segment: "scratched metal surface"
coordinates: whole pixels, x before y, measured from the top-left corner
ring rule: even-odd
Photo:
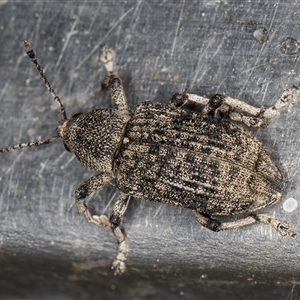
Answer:
[[[2,112],[0,122],[1,146],[48,137],[54,134],[59,115],[58,108],[43,85],[30,61],[24,55],[22,40],[27,38],[34,47],[48,78],[66,106],[68,116],[109,105],[109,95],[101,91],[100,84],[105,72],[97,62],[100,44],[106,43],[116,49],[118,70],[124,84],[130,107],[144,100],[167,101],[174,92],[183,91],[188,84],[191,92],[209,96],[215,93],[224,93],[258,106],[272,104],[285,88],[299,82],[299,54],[285,54],[280,49],[281,42],[288,37],[300,40],[299,29],[300,1],[180,1],[171,2],[144,1],[55,2],[29,1],[18,2],[0,1],[0,103]],[[130,243],[129,271],[121,277],[114,277],[109,267],[116,251],[116,243],[109,230],[88,224],[76,211],[74,204],[74,190],[79,183],[93,174],[82,166],[64,148],[60,141],[50,145],[33,149],[25,149],[0,155],[0,298],[79,299],[99,298],[112,299],[172,299],[180,297],[184,299],[296,299],[300,277],[299,238],[285,239],[264,224],[226,232],[214,233],[200,226],[192,216],[191,211],[161,204],[132,199],[123,223]],[[286,192],[281,203],[269,209],[282,219],[288,220],[294,224],[295,231],[300,232],[299,208],[289,213],[283,209],[283,202],[291,197],[299,201],[299,119],[300,101],[287,109],[267,127],[253,131],[269,148],[272,157],[280,166],[287,178]],[[112,185],[93,195],[90,203],[98,213],[109,213],[116,191]],[[262,25],[268,30],[269,36],[266,42],[260,43],[254,39],[253,32]]]

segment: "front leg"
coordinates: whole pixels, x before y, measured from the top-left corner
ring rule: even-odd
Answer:
[[[117,75],[115,64],[115,52],[110,48],[105,45],[101,49],[102,51],[100,57],[100,61],[106,70],[107,74],[102,84],[102,88],[109,88],[111,95],[111,101],[114,108],[123,113],[128,115],[129,113],[126,96],[125,95],[121,79]]]
[[[86,203],[84,199],[86,198],[92,193],[97,190],[99,190],[103,188],[103,186],[109,182],[111,178],[108,174],[100,174],[90,178],[84,182],[76,189],[75,193],[76,205],[78,212],[84,215],[88,222],[92,222],[92,223],[106,227],[110,227],[110,223],[107,217],[103,215],[98,217],[92,216],[90,212],[87,207]]]

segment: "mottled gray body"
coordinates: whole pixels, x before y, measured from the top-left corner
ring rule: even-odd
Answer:
[[[131,195],[144,199],[172,204],[178,206],[190,208],[212,216],[225,216],[254,211],[272,204],[280,199],[283,188],[283,179],[281,173],[266,153],[265,148],[252,134],[233,123],[209,116],[204,116],[187,110],[177,109],[167,105],[151,102],[144,102],[137,107],[127,125],[123,142],[115,158],[114,172],[117,184],[120,190]]]
[[[129,117],[120,113],[116,110],[110,109],[97,109],[87,113],[77,114],[68,121],[64,120],[61,121],[62,125],[59,129],[59,134],[64,135],[64,143],[70,152],[74,153],[77,158],[82,164],[88,168],[106,173],[111,173],[113,165],[112,155],[120,145],[120,136],[122,136],[127,121]]]
[[[281,173],[269,157],[261,143],[249,132],[229,121],[229,119],[254,127],[265,124],[267,120],[279,114],[278,110],[294,101],[294,92],[297,86],[285,91],[273,106],[266,109],[254,107],[238,100],[218,94],[209,99],[195,94],[174,94],[167,105],[151,102],[145,102],[138,105],[131,116],[129,112],[126,98],[120,78],[116,75],[114,64],[115,52],[104,45],[100,60],[108,73],[102,85],[110,89],[112,108],[97,109],[84,114],[77,114],[68,120],[63,104],[51,86],[38,63],[34,51],[28,42],[24,41],[26,53],[31,58],[47,88],[59,106],[62,117],[57,126],[56,135],[46,140],[16,144],[0,149],[0,153],[22,148],[45,145],[61,137],[67,150],[73,153],[82,164],[91,169],[98,171],[97,175],[89,178],[77,187],[74,195],[78,212],[84,215],[88,221],[101,226],[110,227],[118,242],[118,252],[112,265],[116,275],[125,272],[128,249],[128,244],[120,225],[131,196],[174,205],[191,209],[197,221],[210,230],[217,231],[236,228],[260,222],[270,225],[284,236],[295,236],[290,223],[278,220],[269,214],[254,213],[259,209],[273,204],[280,199],[284,187]],[[114,178],[120,191],[109,218],[104,215],[91,215],[85,199],[95,191],[100,190]],[[188,100],[203,105],[201,114],[185,110],[184,105]],[[222,222],[213,217],[241,214],[245,215],[235,220]],[[226,121],[215,117],[220,114],[226,116]]]

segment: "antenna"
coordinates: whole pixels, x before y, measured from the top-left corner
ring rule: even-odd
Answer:
[[[0,153],[8,152],[13,150],[22,148],[29,147],[39,146],[50,143],[54,141],[60,137],[58,136],[54,136],[46,140],[44,140],[32,142],[23,143],[17,144],[10,146],[5,147],[0,149]]]
[[[24,40],[24,45],[26,53],[31,60],[34,64],[39,73],[40,76],[45,85],[51,94],[54,100],[56,101],[60,108],[60,112],[63,118],[63,119],[67,119],[65,109],[60,99],[49,83],[41,67],[37,61],[36,55],[35,52],[31,46],[28,42],[29,41]],[[50,143],[54,141],[60,137],[57,135],[46,140],[42,140],[33,142],[22,143],[9,146],[2,148],[0,148],[0,153],[2,153],[22,148],[29,147],[39,146]]]
[[[37,59],[35,53],[35,52],[27,40],[24,40],[24,45],[26,53],[31,60],[34,64],[39,73],[39,74],[47,89],[48,89],[52,96],[55,101],[56,101],[60,108],[60,112],[63,118],[63,119],[67,119],[65,109],[60,99],[56,93],[51,86],[46,77],[41,67],[37,61]]]

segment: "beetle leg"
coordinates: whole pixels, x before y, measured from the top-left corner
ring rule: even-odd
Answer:
[[[115,275],[123,273],[126,269],[126,262],[128,250],[128,244],[124,234],[119,226],[121,222],[129,202],[129,196],[123,193],[119,195],[111,214],[110,219],[104,215],[97,216],[90,213],[84,200],[87,197],[93,192],[102,188],[105,184],[109,182],[110,176],[106,174],[100,174],[90,178],[83,183],[77,188],[75,192],[76,198],[76,203],[77,209],[79,213],[83,213],[88,221],[98,225],[106,227],[110,227],[117,240],[118,244],[118,253],[114,261],[113,260],[112,268],[115,269]]]
[[[101,48],[101,52],[99,58],[99,60],[106,70],[108,74],[109,75],[115,73],[116,73],[115,63],[115,59],[116,55],[114,50],[106,45],[104,43]]]
[[[102,64],[106,70],[107,74],[102,84],[102,88],[109,88],[111,95],[111,101],[114,108],[123,113],[128,115],[129,113],[126,96],[125,95],[121,79],[117,75],[115,67],[115,52],[110,48],[104,45],[101,50],[100,58],[99,59]]]
[[[208,104],[210,100],[209,98],[204,97],[194,94],[185,93],[179,94],[181,93],[175,93],[169,101],[169,104],[172,105],[176,107],[180,107],[187,103],[189,101],[197,103],[204,106]]]
[[[168,103],[176,107],[181,107],[189,101],[199,104],[203,106],[202,114],[215,116],[217,113],[219,111],[231,117],[232,112],[235,107],[240,109],[244,108],[244,110],[251,114],[258,115],[264,108],[256,108],[245,103],[239,100],[228,97],[223,95],[217,94],[210,98],[203,97],[196,94],[184,93],[181,94],[177,93],[172,96],[172,97]],[[246,117],[242,115],[243,119],[236,121],[243,121],[247,118],[256,119],[252,117]],[[236,116],[234,115],[232,118]]]
[[[274,117],[280,115],[279,110],[284,107],[291,103],[295,102],[295,96],[294,92],[299,89],[297,86],[293,86],[292,88],[285,90],[275,104],[265,109],[264,107],[255,107],[237,99],[232,98],[224,95],[216,94],[211,99],[194,94],[185,93],[183,94],[176,94],[171,98],[170,103],[178,107],[183,105],[188,101],[190,101],[204,105],[203,109],[202,114],[215,115],[218,111],[226,115],[231,119],[235,121],[242,122],[250,127],[258,127],[267,124],[266,120]],[[236,109],[244,112],[249,115],[245,115],[241,112],[234,111]]]
[[[118,242],[118,253],[112,265],[112,269],[115,269],[115,275],[121,274],[121,273],[125,272],[126,268],[126,264],[127,256],[129,249],[127,241],[123,232],[119,226],[122,220],[123,216],[126,211],[129,201],[130,197],[126,194],[120,193],[114,206],[110,218],[110,222],[112,230]]]
[[[269,214],[253,214],[244,218],[229,222],[224,222],[222,223],[216,220],[206,216],[193,209],[193,213],[198,222],[205,227],[214,231],[233,229],[253,224],[260,222],[271,226],[279,232],[283,236],[289,236],[293,237],[297,234],[292,231],[292,227],[290,223],[281,221],[275,218]]]
[[[196,210],[193,210],[193,212],[194,216],[199,223],[203,226],[213,231],[217,232],[221,230],[221,225],[222,225],[218,220],[214,219],[207,215],[205,215],[201,213]]]
[[[101,189],[104,185],[110,181],[111,177],[107,174],[100,174],[90,178],[84,182],[76,189],[75,194],[76,204],[78,212],[84,214],[85,218],[90,222],[94,223],[101,226],[110,227],[110,223],[107,217],[103,215],[103,216],[98,217],[92,216],[87,207],[86,203],[84,199],[90,195],[92,193],[97,190]]]
[[[292,231],[292,227],[290,223],[279,220],[273,217],[272,215],[268,214],[251,214],[251,215],[241,219],[235,221],[229,222],[225,222],[222,224],[220,229],[223,230],[231,229],[240,227],[253,224],[258,222],[263,223],[269,225],[278,231],[284,237],[289,235],[289,236],[293,237],[297,234],[296,233]]]
[[[219,108],[223,102],[221,101],[222,102],[218,101],[221,99],[212,97],[211,99],[194,94],[185,93],[179,94],[181,93],[175,93],[169,101],[169,104],[177,108],[177,107],[181,107],[183,106],[189,101],[200,104],[200,105],[204,106],[202,112],[202,114],[215,116]]]
[[[293,87],[284,91],[280,97],[273,106],[272,106],[268,108],[263,112],[262,117],[268,119],[272,118],[280,114],[278,110],[290,104],[290,103],[294,103],[296,101],[294,92],[297,90],[299,90],[299,87],[295,85]]]
[[[108,82],[109,90],[110,88],[112,106],[119,111],[124,114],[129,115],[128,104],[127,106],[127,101],[123,88],[122,82],[120,78],[113,74],[109,75]]]
[[[295,102],[295,96],[294,92],[299,88],[294,85],[292,88],[285,90],[275,104],[265,109],[264,107],[257,108],[239,100],[227,96],[219,95],[215,95],[214,97],[222,98],[223,104],[219,107],[219,111],[224,113],[228,115],[230,119],[235,121],[242,122],[250,127],[258,127],[267,124],[267,119],[269,119],[279,115],[280,114],[279,110],[284,107],[291,103]],[[245,116],[243,113],[234,111],[235,108],[246,113],[251,116]]]

